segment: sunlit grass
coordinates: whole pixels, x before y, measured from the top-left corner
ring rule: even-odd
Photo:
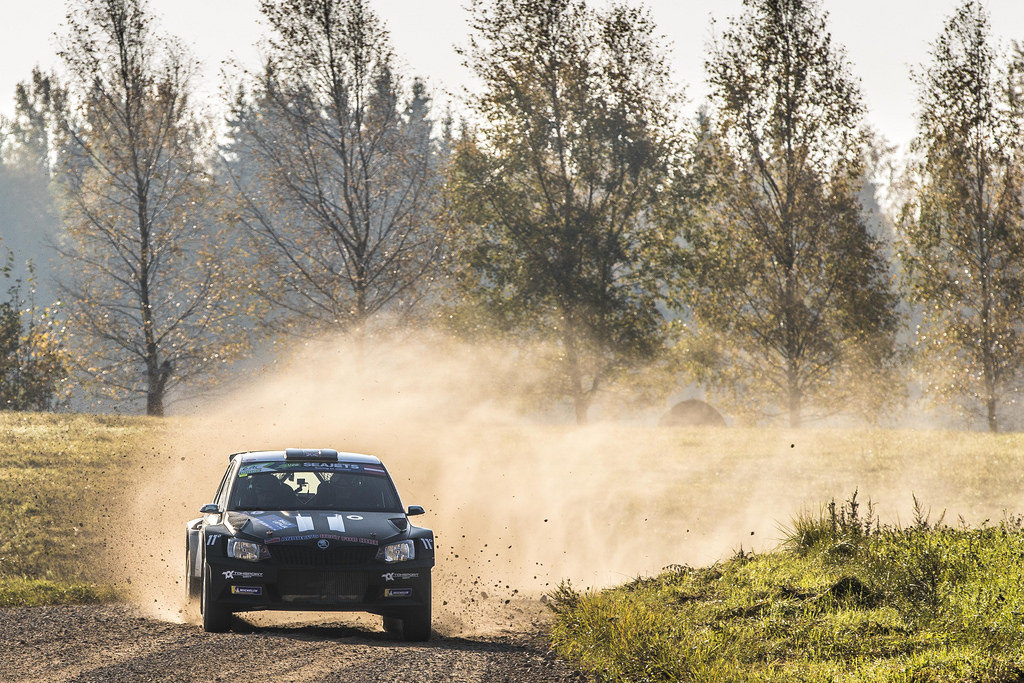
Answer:
[[[58,580],[32,579],[13,577],[0,578],[0,607],[30,607],[46,605],[75,604],[90,604],[113,601],[123,597],[109,585],[89,583],[76,583]]]
[[[0,538],[0,606],[93,602],[114,598],[102,557],[109,542],[108,536],[128,497],[134,494],[132,473],[146,462],[146,445],[161,423],[146,418],[32,413],[0,413]]]
[[[805,515],[795,520],[782,549],[757,556],[742,553],[706,569],[675,566],[658,576],[600,592],[581,593],[564,584],[555,596],[556,623],[552,635],[556,650],[599,680],[755,680],[810,681],[855,680],[1010,681],[1024,674],[1024,536],[1019,518],[979,527],[941,525],[922,515],[906,526],[883,525],[848,504],[839,515],[833,507],[818,517]]]

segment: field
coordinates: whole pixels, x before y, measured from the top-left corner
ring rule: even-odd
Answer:
[[[922,639],[942,642],[950,659],[960,657],[947,630],[955,627],[942,610],[926,631],[907,631],[903,617],[880,602],[868,616],[827,609],[829,591],[850,575],[869,588],[873,579],[860,564],[830,565],[832,555],[811,547],[804,553],[773,553],[797,518],[814,519],[826,500],[846,501],[856,489],[864,506],[871,499],[882,525],[914,526],[913,496],[955,528],[986,525],[990,532],[962,532],[948,548],[978,547],[1006,517],[1024,509],[1024,436],[937,431],[733,429],[659,429],[640,425],[598,424],[581,428],[466,415],[444,420],[410,411],[339,411],[345,400],[291,392],[287,411],[258,393],[200,417],[165,419],[0,413],[0,529],[0,605],[20,605],[129,599],[165,618],[180,620],[181,527],[215,487],[229,452],[255,447],[332,446],[381,455],[394,475],[407,504],[423,504],[429,512],[422,520],[437,533],[439,556],[435,579],[435,620],[439,632],[453,636],[495,629],[519,629],[536,617],[528,602],[557,597],[572,604],[577,593],[556,589],[566,578],[580,590],[578,602],[610,618],[632,614],[686,615],[666,626],[675,637],[739,632],[733,618],[804,632],[808,641],[779,642],[753,629],[743,637],[777,653],[884,624],[884,640]],[[572,647],[585,647],[596,658],[601,647],[586,644],[586,633],[557,630],[561,651],[600,676],[609,661],[584,658]],[[1024,606],[1007,602],[1001,644],[1019,648],[1014,623]],[[822,678],[865,665],[854,654],[820,669]],[[1010,664],[990,653],[977,672],[1009,671]],[[987,573],[965,593],[982,610]],[[645,638],[645,616],[624,632]],[[1014,557],[1009,546],[984,551],[994,557]],[[959,680],[937,668],[936,680]],[[997,581],[1020,581],[1010,570]],[[624,583],[627,587],[608,594],[600,590]],[[594,622],[593,635],[608,625]],[[767,666],[765,676],[783,675]]]
[[[100,602],[118,597],[105,560],[112,530],[125,511],[125,485],[130,486],[133,473],[145,463],[144,443],[159,430],[159,423],[145,418],[17,413],[0,413],[0,530],[0,606]]]

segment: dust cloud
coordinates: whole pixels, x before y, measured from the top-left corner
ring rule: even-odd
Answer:
[[[540,601],[565,578],[581,588],[619,584],[673,564],[706,565],[741,549],[765,550],[777,545],[782,527],[797,511],[859,489],[893,512],[907,515],[911,490],[940,506],[956,490],[956,472],[933,467],[922,477],[912,435],[907,436],[907,462],[880,456],[892,450],[891,433],[876,434],[715,428],[671,429],[638,424],[601,423],[580,427],[548,418],[540,407],[523,412],[523,395],[540,374],[522,355],[501,347],[471,346],[433,333],[414,338],[388,338],[362,342],[311,340],[288,359],[257,372],[244,387],[190,416],[175,419],[166,440],[156,445],[145,469],[145,485],[124,529],[134,544],[118,564],[128,572],[133,598],[151,614],[173,620],[187,618],[183,588],[185,523],[212,497],[232,452],[293,447],[329,448],[378,455],[393,475],[405,505],[422,504],[428,513],[412,520],[436,533],[437,565],[434,571],[434,620],[440,633],[467,634],[521,626],[545,613]],[[984,516],[1000,503],[971,494],[959,502],[964,509]]]

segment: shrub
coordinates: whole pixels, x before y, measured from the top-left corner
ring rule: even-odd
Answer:
[[[0,302],[0,410],[48,410],[54,408],[58,398],[58,388],[68,374],[68,360],[60,335],[61,330],[51,309],[40,309],[23,300],[21,280],[15,280],[8,289],[8,299]],[[0,269],[0,275],[10,280],[14,262],[13,253],[8,249],[6,263]],[[31,278],[29,282],[31,300]]]

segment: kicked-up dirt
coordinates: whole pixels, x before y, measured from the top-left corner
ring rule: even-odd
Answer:
[[[136,607],[125,605],[0,608],[0,681],[346,681],[577,681],[585,680],[553,656],[539,628],[533,632],[501,632],[478,637],[451,637],[435,634],[429,642],[413,644],[389,640],[374,622],[321,614],[304,621],[253,614],[236,616],[232,633],[208,634],[195,624],[169,622],[143,617]]]

